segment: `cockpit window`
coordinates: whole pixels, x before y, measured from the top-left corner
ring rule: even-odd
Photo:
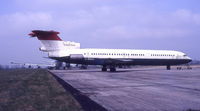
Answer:
[[[188,55],[183,55],[185,57]]]

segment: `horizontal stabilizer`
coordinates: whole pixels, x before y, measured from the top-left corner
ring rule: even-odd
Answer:
[[[57,34],[59,34],[59,32],[53,31],[47,31],[37,30],[33,30],[32,33],[28,34],[32,37],[36,37],[40,40],[60,40],[61,42],[61,40],[58,36]]]

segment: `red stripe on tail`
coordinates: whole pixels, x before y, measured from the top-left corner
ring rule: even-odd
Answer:
[[[47,31],[37,30],[33,30],[32,33],[28,34],[32,37],[36,37],[40,40],[60,40],[61,42],[61,40],[58,36],[57,34],[59,34],[59,32],[53,31]]]

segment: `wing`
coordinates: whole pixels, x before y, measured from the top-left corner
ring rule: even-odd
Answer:
[[[130,59],[105,59],[104,62],[106,64],[114,64],[118,65],[125,64],[129,64],[134,62],[134,60]]]

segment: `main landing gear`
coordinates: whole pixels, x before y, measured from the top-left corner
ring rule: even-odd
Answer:
[[[116,72],[116,67],[114,66],[110,66],[110,72]],[[102,71],[105,72],[107,71],[107,67],[104,65],[103,64]]]
[[[105,72],[107,71],[107,67],[104,65],[103,64],[102,71]]]
[[[116,67],[115,66],[111,66],[110,68],[110,72],[116,72]]]

